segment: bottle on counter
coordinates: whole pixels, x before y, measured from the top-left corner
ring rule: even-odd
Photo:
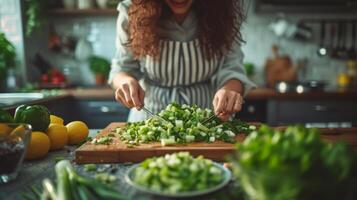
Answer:
[[[9,69],[7,75],[6,83],[7,87],[7,90],[10,92],[16,91],[18,89],[17,84],[17,79],[14,69]]]
[[[350,83],[350,87],[355,88],[357,88],[357,60],[352,60],[347,62],[347,74],[349,77]]]

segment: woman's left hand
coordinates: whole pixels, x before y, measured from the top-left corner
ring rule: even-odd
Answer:
[[[243,102],[243,98],[240,93],[234,90],[225,88],[220,88],[216,93],[213,100],[214,111],[217,116],[222,120],[225,121],[233,114],[237,112],[241,111],[242,106]]]

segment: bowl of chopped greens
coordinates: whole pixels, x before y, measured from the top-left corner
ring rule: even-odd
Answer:
[[[231,172],[220,164],[204,158],[201,156],[194,158],[187,152],[179,152],[172,154],[168,154],[164,156],[151,158],[147,159],[141,163],[133,166],[127,171],[125,179],[133,187],[143,192],[164,197],[175,198],[180,198],[193,197],[207,194],[219,190],[229,183],[231,179]]]
[[[283,130],[275,130],[266,126],[262,126],[259,130],[253,132],[247,137],[243,143],[237,144],[237,150],[235,154],[231,159],[233,166],[234,175],[237,179],[249,199],[259,200],[312,199],[356,199],[357,192],[354,188],[357,182],[356,152],[342,142],[332,143],[328,143],[322,140],[317,129],[308,129],[301,126],[290,126]]]

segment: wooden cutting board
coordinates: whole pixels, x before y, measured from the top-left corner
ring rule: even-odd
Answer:
[[[234,144],[217,141],[213,143],[191,143],[183,145],[167,146],[162,147],[160,142],[155,142],[147,144],[141,144],[132,148],[127,148],[126,145],[117,138],[113,138],[113,143],[109,145],[95,145],[88,142],[84,144],[75,151],[75,162],[79,164],[92,163],[106,163],[139,162],[144,160],[149,157],[165,155],[166,154],[181,151],[187,151],[195,156],[202,155],[206,158],[218,161],[224,161],[227,155],[233,152],[235,148]],[[96,136],[97,138],[108,134],[112,130],[120,126],[124,126],[126,123],[111,123]],[[235,140],[239,141],[244,141],[244,135],[239,133]]]
[[[202,155],[206,158],[218,161],[225,161],[226,156],[233,152],[235,148],[234,144],[218,141],[209,144],[201,142],[199,143],[191,143],[183,145],[167,146],[162,147],[160,142],[155,142],[147,144],[142,144],[133,148],[129,148],[117,138],[113,138],[113,143],[109,145],[95,145],[88,142],[84,144],[75,151],[75,162],[79,164],[94,163],[112,163],[135,162],[139,162],[151,157],[164,155],[170,153],[181,151],[187,151],[195,156]],[[337,129],[320,129],[323,139],[329,141],[333,142],[341,140],[347,142],[350,146],[357,147],[357,128],[341,128]],[[111,123],[96,136],[97,138],[109,134],[111,129],[112,130],[117,127],[126,125],[122,122],[115,123]],[[241,142],[245,139],[245,134],[238,134],[236,138],[237,142]],[[284,129],[287,127],[274,127],[277,129]],[[256,123],[251,123],[255,125],[260,125]]]

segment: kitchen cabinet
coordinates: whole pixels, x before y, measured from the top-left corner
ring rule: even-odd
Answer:
[[[326,99],[324,100],[269,100],[267,103],[267,123],[271,125],[275,125],[300,124],[313,124],[321,126],[349,126],[357,122],[357,106],[356,101],[352,100],[332,100]]]
[[[117,16],[118,14],[118,13],[117,9],[98,9],[94,8],[96,9],[53,9],[49,11],[49,15],[52,16],[58,16],[63,17],[63,16],[67,17],[76,16]]]
[[[123,106],[117,102],[113,100],[77,100],[73,108],[78,110],[76,114],[75,113],[76,118],[81,120],[85,122],[90,128],[95,129],[101,129],[105,127],[112,122],[123,122],[127,121],[127,118],[129,113],[129,109]]]
[[[239,112],[235,117],[244,121],[253,122],[257,122],[266,123],[267,121],[267,101],[265,100],[247,100],[243,105],[241,112]]]

